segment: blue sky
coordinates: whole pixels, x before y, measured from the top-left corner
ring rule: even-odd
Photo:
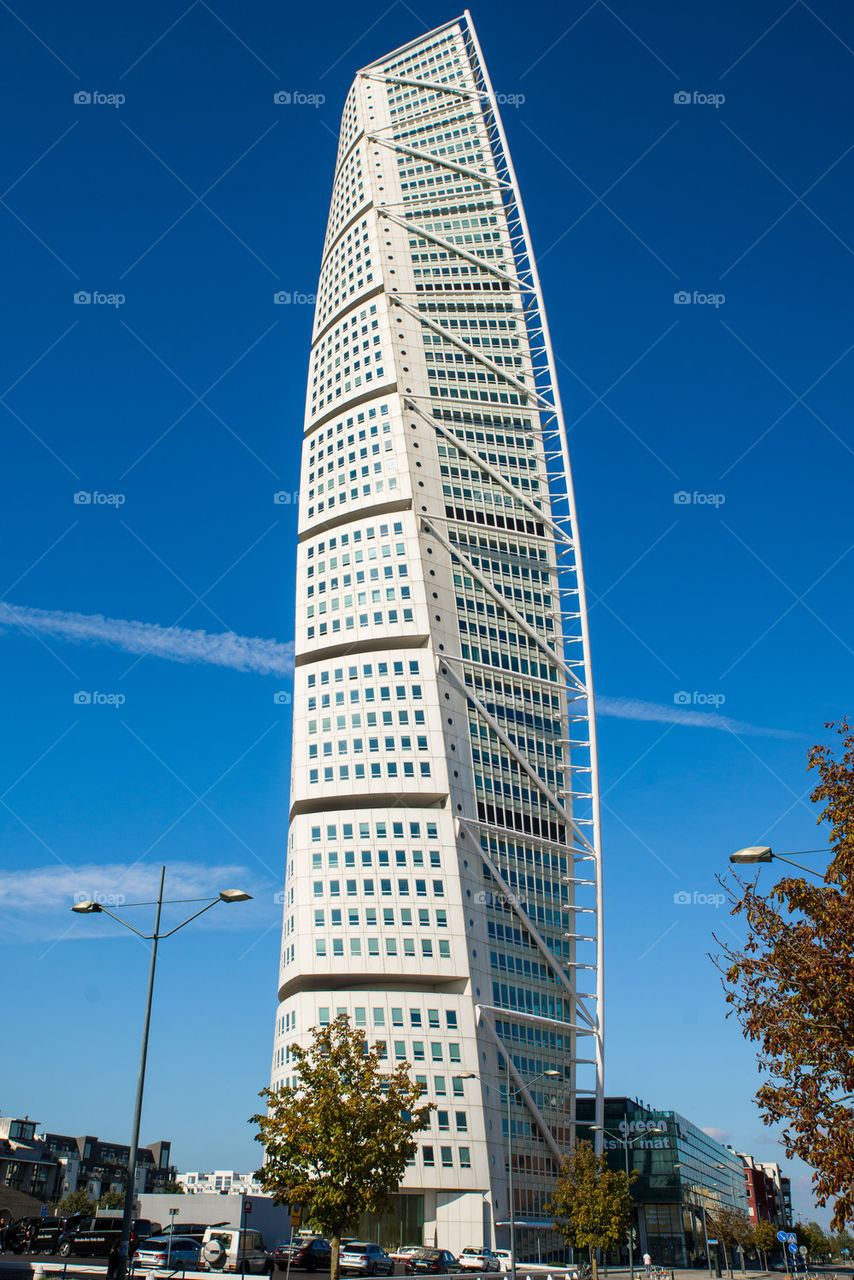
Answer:
[[[269,1074],[290,753],[289,663],[293,626],[295,507],[273,497],[295,490],[312,306],[329,196],[340,108],[356,68],[454,14],[436,1],[300,6],[225,1],[69,6],[36,1],[2,7],[2,270],[8,333],[0,351],[4,496],[0,679],[7,726],[0,755],[3,962],[16,1052],[4,1055],[2,1108],[57,1129],[127,1138],[147,956],[107,918],[78,919],[67,911],[74,893],[150,898],[163,860],[172,896],[191,897],[239,884],[255,894],[252,904],[221,908],[162,947],[142,1136],[171,1137],[182,1168],[254,1167],[259,1154],[246,1121]],[[729,1022],[708,952],[731,922],[709,898],[731,849],[761,841],[781,851],[819,848],[805,752],[849,706],[852,452],[851,191],[854,13],[837,0],[705,4],[639,0],[526,6],[494,0],[472,11],[503,111],[541,270],[566,407],[589,591],[605,805],[608,1089],[674,1109],[767,1160],[779,1152],[750,1099],[758,1083],[752,1051]],[[810,1212],[804,1169],[793,1168],[797,1208]],[[79,291],[110,300],[75,305]]]

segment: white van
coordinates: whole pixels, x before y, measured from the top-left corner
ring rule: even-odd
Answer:
[[[209,1226],[204,1233],[199,1265],[202,1270],[211,1271],[237,1272],[247,1275],[273,1275],[273,1258],[267,1251],[260,1231],[248,1228],[241,1229],[219,1226]]]

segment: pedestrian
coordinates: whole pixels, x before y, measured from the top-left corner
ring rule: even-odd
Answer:
[[[651,1256],[647,1251],[643,1255],[643,1262],[646,1274],[649,1275],[651,1268],[651,1263],[652,1261]]]
[[[28,1230],[26,1253],[35,1253],[38,1251],[37,1246],[37,1238],[39,1230],[38,1223],[34,1219],[30,1224]]]
[[[112,1246],[109,1253],[106,1274],[106,1280],[117,1280],[121,1269],[122,1256],[120,1242],[116,1241]]]

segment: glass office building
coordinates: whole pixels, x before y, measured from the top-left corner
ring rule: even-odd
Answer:
[[[635,1204],[635,1241],[639,1255],[648,1250],[656,1264],[688,1267],[704,1254],[703,1212],[724,1205],[747,1212],[748,1207],[743,1160],[734,1151],[705,1134],[702,1129],[674,1111],[650,1108],[635,1100],[623,1097],[606,1097],[604,1103],[604,1149],[611,1167],[624,1171],[627,1146],[629,1168],[639,1175],[631,1190]],[[578,1100],[578,1139],[594,1139],[592,1108],[586,1100]],[[619,1254],[624,1262],[627,1258],[627,1249]]]
[[[543,1209],[561,1156],[574,1142],[577,1098],[602,1111],[601,871],[596,754],[585,596],[565,431],[545,310],[524,214],[495,95],[467,13],[361,69],[344,104],[309,362],[299,503],[293,754],[284,913],[272,1086],[292,1081],[291,1045],[341,1012],[394,1062],[408,1061],[436,1108],[393,1212],[376,1228],[388,1244],[417,1238],[451,1248],[508,1243],[510,1162],[520,1258],[552,1253],[551,1223]]]

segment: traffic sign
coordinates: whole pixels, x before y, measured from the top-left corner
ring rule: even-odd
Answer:
[[[781,1230],[776,1233],[776,1237],[779,1242],[784,1243],[788,1242],[788,1234],[784,1231]]]
[[[787,1235],[787,1239],[789,1243],[797,1243],[797,1235],[793,1232],[789,1232]]]
[[[797,1245],[791,1242],[788,1242],[787,1247],[788,1251],[794,1256],[797,1252]]]
[[[799,1252],[802,1257],[806,1257],[808,1254],[808,1247],[802,1244],[799,1248]]]
[[[244,1213],[247,1214],[252,1211],[252,1199],[244,1199],[243,1207],[244,1209]]]
[[[717,1245],[719,1244],[719,1240],[715,1239],[708,1239],[707,1242],[708,1245]]]
[[[46,1217],[48,1212],[48,1204],[42,1204],[41,1209],[41,1217]]]

